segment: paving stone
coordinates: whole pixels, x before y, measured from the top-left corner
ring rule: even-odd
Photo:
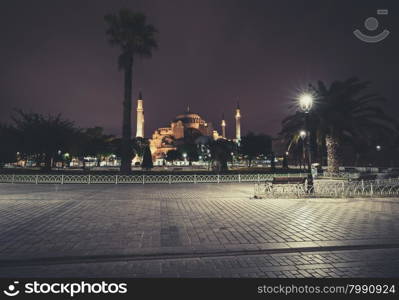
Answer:
[[[79,257],[82,262],[89,256],[100,256],[109,255],[121,261],[126,256],[167,254],[177,256],[177,261],[185,263],[161,265],[161,260],[148,261],[148,268],[134,270],[130,267],[143,263],[130,261],[117,265],[116,271],[112,266],[118,262],[75,263],[70,265],[47,265],[40,269],[36,266],[23,268],[19,266],[13,270],[2,267],[0,272],[2,276],[8,271],[16,275],[33,270],[55,275],[60,268],[68,274],[77,273],[71,266],[78,266],[81,274],[110,274],[115,272],[131,276],[151,276],[159,273],[165,276],[204,275],[221,277],[226,269],[230,275],[261,276],[342,276],[350,274],[366,274],[380,276],[385,273],[397,275],[397,261],[391,259],[398,254],[397,249],[368,249],[336,251],[335,247],[399,244],[399,199],[250,199],[253,192],[253,184],[220,184],[130,185],[25,185],[0,184],[0,256],[2,261],[13,259],[42,259],[57,258],[67,261],[72,256]],[[321,251],[250,256],[244,255],[254,251],[273,250],[286,251],[311,247],[331,247],[330,251]],[[214,253],[233,253],[235,256],[209,258]],[[199,255],[196,260],[180,257],[181,254]],[[299,267],[304,273],[291,273]],[[107,266],[104,270],[99,266]]]

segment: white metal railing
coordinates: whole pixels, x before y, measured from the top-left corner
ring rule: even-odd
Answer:
[[[303,184],[276,184],[274,185],[270,182],[260,183],[255,183],[255,189],[254,194],[256,198],[297,197],[330,197],[334,198],[351,197],[399,197],[399,178],[389,178],[391,179],[369,180],[358,180],[354,181],[342,180],[316,180],[314,183],[313,188],[309,190],[306,182]]]
[[[5,174],[0,174],[0,183],[15,183],[48,184],[164,184],[191,183],[195,184],[200,183],[223,183],[246,182],[263,183],[263,186],[259,185],[258,189],[264,188],[275,177],[306,177],[307,173],[301,173],[283,174],[278,174],[190,174],[179,174],[157,175],[146,174],[140,175],[97,175],[93,174],[77,175],[55,174],[41,175],[43,174],[31,175]],[[360,181],[349,183],[350,179],[356,178],[356,174],[341,173],[327,176],[324,178],[336,178],[345,179],[345,188],[349,184],[351,189],[358,185]],[[322,194],[325,189],[330,189],[331,184],[327,187],[322,186],[315,182],[315,186]],[[365,189],[370,188],[368,181],[362,181]],[[378,180],[375,182],[382,182],[385,180]],[[372,186],[375,189],[381,187]]]
[[[0,183],[20,183],[43,184],[155,184],[198,183],[207,183],[260,182],[264,182],[272,180],[273,177],[294,177],[292,176],[303,177],[307,175],[304,173],[299,173],[295,174],[211,174],[194,174],[180,175],[182,174],[156,175],[147,174],[139,175],[97,175],[93,174],[77,175],[68,175],[62,174],[52,175],[28,175],[6,174],[0,174]]]

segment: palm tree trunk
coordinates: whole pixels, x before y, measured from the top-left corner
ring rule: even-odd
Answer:
[[[130,142],[131,138],[131,126],[132,96],[132,81],[133,59],[132,55],[128,60],[124,70],[124,91],[123,114],[122,136],[121,151],[121,164],[120,171],[123,173],[131,173],[131,154],[132,154]]]
[[[339,151],[339,143],[337,139],[337,138],[332,135],[326,135],[326,139],[327,157],[327,171],[330,173],[338,173],[339,171],[340,162]]]

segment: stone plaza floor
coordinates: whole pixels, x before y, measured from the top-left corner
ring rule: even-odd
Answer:
[[[0,277],[69,277],[73,276],[106,277],[399,277],[399,198],[364,199],[253,199],[253,184],[247,184],[95,185],[38,185],[0,184]]]

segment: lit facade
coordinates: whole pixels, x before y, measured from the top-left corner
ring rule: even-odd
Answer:
[[[190,111],[189,106],[186,112],[178,115],[176,117],[170,124],[169,126],[156,129],[149,140],[151,153],[152,153],[154,160],[165,158],[168,151],[177,149],[176,145],[186,137],[186,135],[197,136],[208,136],[215,140],[222,138],[226,139],[226,122],[223,114],[221,125],[222,135],[213,127],[212,123],[206,121],[199,115]],[[144,103],[141,92],[140,93],[137,102],[137,114],[136,137],[144,137]],[[241,117],[239,104],[237,105],[235,117],[236,123],[236,135],[234,140],[238,143],[241,139]]]
[[[156,129],[152,135],[152,137],[150,140],[150,148],[153,155],[155,159],[165,157],[166,153],[170,150],[176,149],[175,145],[177,140],[184,139],[186,134],[195,134],[205,136],[209,136],[215,139],[220,138],[218,132],[213,128],[212,124],[207,122],[203,119],[197,114],[189,111],[189,108],[186,113],[180,114],[176,116],[175,120],[171,122],[169,127],[164,127]]]

